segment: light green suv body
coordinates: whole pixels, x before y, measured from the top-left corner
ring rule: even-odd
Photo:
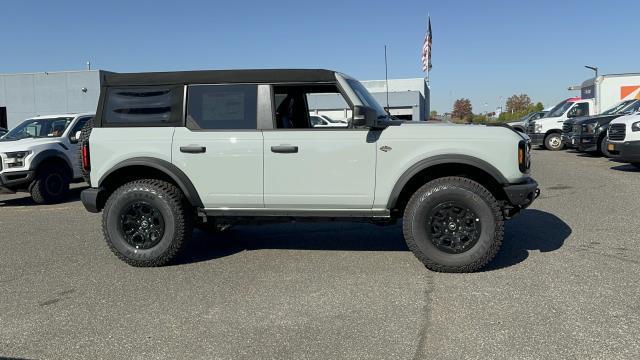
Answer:
[[[180,213],[192,223],[226,224],[239,222],[297,218],[352,219],[389,222],[406,215],[407,207],[420,189],[435,180],[450,179],[455,183],[465,179],[482,188],[492,199],[487,207],[500,217],[499,222],[531,204],[537,195],[537,184],[529,176],[529,145],[526,138],[508,127],[455,125],[396,121],[389,117],[359,82],[343,74],[326,70],[241,70],[138,74],[103,74],[101,100],[89,141],[84,142],[85,163],[92,188],[83,192],[82,199],[88,210],[95,212],[105,209],[105,228],[114,225],[113,233],[105,234],[116,254],[135,266],[161,265],[176,256],[156,249],[165,241],[171,245],[167,224],[172,216],[157,205],[157,220],[151,219],[146,208],[136,221],[124,225],[111,221],[128,213],[127,202],[118,205],[111,219],[106,212],[119,189],[146,179],[159,183],[134,188],[142,192],[159,193],[162,185],[179,194]],[[309,121],[308,101],[316,95],[341,97],[350,107],[351,122],[345,127],[313,127]],[[480,227],[481,209],[475,209],[478,225],[468,224],[466,231],[478,236],[464,235],[457,248],[452,240],[442,240],[449,245],[438,248],[460,255],[474,247],[487,228]],[[419,257],[431,269],[446,271],[474,270],[488,262],[488,257],[448,263]],[[127,228],[145,221],[162,223],[162,228],[151,235],[142,226],[127,236]],[[453,201],[453,210],[437,210],[453,213],[466,206],[462,199]],[[467,221],[464,216],[453,216],[450,226]],[[183,232],[191,232],[188,223]],[[463,184],[466,191],[474,191]]]

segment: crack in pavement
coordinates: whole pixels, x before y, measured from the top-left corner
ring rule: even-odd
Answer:
[[[424,291],[424,297],[425,305],[423,306],[422,317],[422,324],[418,333],[418,342],[413,359],[417,360],[421,359],[425,356],[428,337],[428,332],[431,320],[432,300],[432,296],[435,285],[433,274],[429,273],[425,273],[425,283],[426,287]],[[428,271],[425,267],[425,271]]]

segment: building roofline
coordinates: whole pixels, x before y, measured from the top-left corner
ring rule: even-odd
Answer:
[[[84,70],[75,70],[53,71],[49,71],[29,72],[7,73],[0,73],[0,76],[26,75],[48,74],[58,74],[73,73],[94,72],[99,72],[103,70],[96,69],[92,69],[90,70],[86,69]]]

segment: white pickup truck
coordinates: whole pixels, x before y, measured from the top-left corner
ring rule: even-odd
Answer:
[[[26,191],[30,192],[34,201],[39,204],[60,202],[65,199],[71,182],[82,179],[81,171],[78,158],[78,143],[77,134],[88,121],[93,118],[93,114],[63,114],[59,115],[45,115],[27,119],[0,138],[0,192],[9,193],[20,191]]]
[[[547,149],[552,151],[561,150],[564,146],[562,139],[563,124],[567,119],[594,115],[594,101],[591,99],[584,100],[579,97],[575,97],[564,100],[551,109],[545,116],[534,121],[530,121],[527,129],[527,133],[531,139],[532,145],[536,145],[543,146]]]

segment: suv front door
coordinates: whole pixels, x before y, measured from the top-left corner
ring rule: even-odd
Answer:
[[[356,209],[368,210],[372,208],[375,186],[376,143],[368,129],[354,129],[345,127],[313,127],[310,118],[310,105],[335,103],[336,110],[342,106],[349,108],[335,84],[325,85],[274,86],[274,128],[263,132],[264,140],[264,195],[265,207],[270,208],[300,210],[333,210]]]
[[[177,127],[173,136],[172,160],[191,180],[206,208],[264,208],[263,195],[263,143],[262,132],[257,129],[257,85],[246,85],[199,85],[187,86],[186,127]]]

